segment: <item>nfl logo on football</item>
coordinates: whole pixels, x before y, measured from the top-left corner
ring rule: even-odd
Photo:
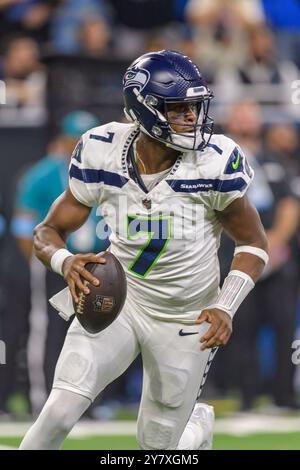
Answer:
[[[115,302],[113,297],[112,297],[97,295],[95,300],[93,303],[95,312],[102,312],[100,311],[106,312],[110,312],[114,306]]]

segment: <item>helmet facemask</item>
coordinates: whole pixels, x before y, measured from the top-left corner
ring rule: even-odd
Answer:
[[[213,128],[213,123],[208,114],[211,96],[204,98],[197,98],[182,100],[165,100],[165,110],[164,114],[167,118],[170,144],[166,143],[171,147],[184,150],[201,150],[207,145],[211,137]]]
[[[144,98],[140,95],[140,104],[148,109],[152,116],[154,124],[146,127],[140,123],[140,128],[153,138],[164,143],[169,147],[179,151],[198,150],[202,150],[209,143],[213,130],[213,122],[208,114],[210,102],[213,96],[210,91],[204,96],[180,99],[176,98],[162,98],[158,96],[148,95]]]

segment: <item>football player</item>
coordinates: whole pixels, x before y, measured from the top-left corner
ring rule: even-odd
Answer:
[[[52,391],[39,417],[22,442],[21,449],[57,449],[73,426],[97,395],[111,382],[124,372],[140,352],[144,367],[143,388],[138,420],[138,444],[141,449],[209,449],[212,442],[213,409],[197,402],[216,349],[227,343],[232,331],[232,319],[240,304],[254,286],[268,260],[266,237],[257,213],[245,195],[254,174],[238,145],[225,135],[213,135],[213,124],[208,113],[212,94],[196,65],[186,56],[174,51],[161,51],[146,54],[134,61],[125,73],[123,84],[126,116],[133,122],[128,125],[114,122],[95,128],[84,134],[73,155],[70,166],[69,188],[54,203],[46,218],[35,230],[35,253],[44,264],[64,277],[76,302],[78,298],[75,287],[89,293],[81,278],[93,283],[98,282],[84,267],[87,262],[105,262],[102,258],[93,254],[75,256],[64,248],[68,235],[84,223],[92,207],[100,204],[107,223],[111,229],[111,250],[121,262],[127,274],[128,292],[125,307],[115,322],[98,334],[88,334],[75,318],[69,330],[58,362]],[[231,269],[221,289],[219,289],[219,269],[217,253],[223,227],[237,243]]]

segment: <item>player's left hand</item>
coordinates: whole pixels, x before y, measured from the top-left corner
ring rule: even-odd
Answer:
[[[200,349],[203,350],[207,349],[226,345],[232,333],[232,320],[229,315],[225,312],[219,309],[212,308],[203,310],[198,318],[195,323],[200,324],[207,322],[211,324],[210,328],[208,330],[200,339],[200,343],[202,343]]]

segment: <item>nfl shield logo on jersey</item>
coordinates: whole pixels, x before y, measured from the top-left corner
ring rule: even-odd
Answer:
[[[151,199],[147,198],[146,198],[142,200],[142,203],[144,207],[148,210],[152,209],[151,208],[151,204],[152,205]]]

